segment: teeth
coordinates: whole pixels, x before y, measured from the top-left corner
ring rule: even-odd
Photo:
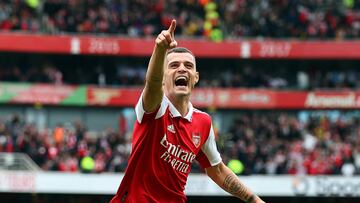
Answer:
[[[188,81],[186,80],[188,80],[187,77],[183,76],[180,76],[176,78],[175,81],[175,85],[178,86],[187,86]]]
[[[184,76],[180,76],[175,80],[183,79],[187,81],[187,78]]]

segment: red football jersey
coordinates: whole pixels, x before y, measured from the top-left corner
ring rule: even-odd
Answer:
[[[125,174],[116,195],[111,201],[111,203],[125,202],[128,203],[173,203],[186,202],[186,197],[184,192],[187,179],[192,163],[194,159],[198,160],[202,167],[206,168],[221,163],[221,158],[216,146],[214,133],[211,122],[211,117],[207,114],[196,109],[189,102],[189,112],[185,117],[181,117],[181,115],[169,100],[164,96],[160,106],[154,113],[144,113],[141,96],[135,108],[137,121],[135,122],[132,145],[132,151]]]

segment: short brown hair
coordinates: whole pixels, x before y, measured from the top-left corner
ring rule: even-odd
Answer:
[[[184,47],[175,47],[175,48],[168,50],[166,54],[167,55],[171,53],[190,53],[195,59],[195,55],[188,49]]]
[[[166,56],[172,53],[187,53],[191,54],[194,58],[196,64],[196,58],[194,54],[188,49],[184,47],[176,47],[167,51]]]

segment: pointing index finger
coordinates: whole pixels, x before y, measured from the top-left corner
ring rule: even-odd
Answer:
[[[176,26],[176,21],[177,20],[173,19],[169,28],[168,29],[168,30],[174,39],[174,33]]]

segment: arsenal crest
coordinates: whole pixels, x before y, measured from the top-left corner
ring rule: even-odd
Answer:
[[[200,133],[196,132],[197,133],[193,133],[192,136],[192,140],[196,148],[198,148],[199,147],[201,142],[201,138]]]

